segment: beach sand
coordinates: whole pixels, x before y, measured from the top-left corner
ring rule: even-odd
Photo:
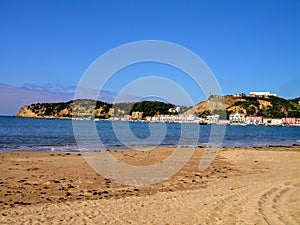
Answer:
[[[129,186],[116,183],[99,175],[89,166],[80,153],[36,152],[12,152],[0,154],[0,224],[300,224],[300,146],[288,147],[249,148],[221,148],[212,165],[207,170],[200,172],[197,168],[205,150],[201,148],[196,149],[192,158],[179,172],[165,181],[148,186]],[[135,165],[149,165],[160,162],[173,152],[171,148],[161,148],[151,151],[138,151],[126,150],[109,152],[122,161]]]

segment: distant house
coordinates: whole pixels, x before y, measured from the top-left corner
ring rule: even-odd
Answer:
[[[178,114],[180,115],[157,115],[153,116],[151,121],[154,122],[191,122],[196,120],[196,119],[195,115],[191,114],[186,115],[182,114]]]
[[[267,92],[251,92],[247,95],[250,97],[267,97],[272,96],[276,96],[278,95],[273,93]]]
[[[276,125],[274,126],[278,125],[280,125],[278,126],[282,125],[282,120],[280,119],[272,119],[271,121],[271,125]]]
[[[256,94],[250,93],[249,92],[248,97],[257,97]]]
[[[159,122],[160,120],[160,116],[158,115],[156,115],[152,117],[152,122]]]
[[[186,117],[186,121],[192,121],[196,120],[196,116],[193,114],[187,114]]]
[[[133,120],[138,120],[142,119],[143,115],[143,112],[142,112],[136,111],[138,112],[132,112],[132,116],[131,114]]]
[[[124,115],[124,120],[132,120],[132,116],[130,115]]]
[[[246,116],[245,121],[246,124],[249,125],[262,125],[263,123],[263,119],[262,117],[252,116]]]
[[[220,116],[218,115],[208,115],[206,118],[208,122],[208,123],[213,124],[220,122],[219,121]]]
[[[245,123],[245,115],[243,114],[241,114],[237,112],[236,113],[230,114],[229,119],[230,123]]]
[[[178,120],[181,121],[185,121],[186,120],[186,116],[182,114],[179,114],[178,116]]]
[[[296,124],[296,118],[282,118],[281,121],[282,119],[282,124],[285,125],[289,125]]]
[[[236,97],[245,97],[247,95],[243,93],[237,93],[233,96]]]

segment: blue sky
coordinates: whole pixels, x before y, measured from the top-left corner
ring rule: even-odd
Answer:
[[[176,43],[189,49],[201,57],[214,73],[222,89],[224,94],[234,94],[238,92],[263,91],[275,92],[280,96],[287,98],[300,97],[300,1],[292,0],[226,1],[208,0],[182,1],[170,0],[158,1],[154,0],[148,1],[70,1],[66,0],[60,1],[30,1],[0,0],[0,50],[0,83],[21,87],[29,85],[45,87],[47,91],[47,84],[61,86],[76,86],[84,72],[93,61],[109,50],[125,43],[142,40],[162,40]],[[106,86],[107,91],[117,92],[124,84],[124,79],[132,79],[137,76],[133,71],[127,74]],[[204,96],[193,85],[190,80],[178,80],[189,91],[195,102],[203,100]],[[149,71],[163,73],[165,68],[151,69],[146,66],[136,68],[140,75],[145,74],[149,75]],[[169,72],[165,73],[168,78],[181,75]]]

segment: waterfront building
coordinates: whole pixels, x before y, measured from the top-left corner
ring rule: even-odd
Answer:
[[[243,114],[236,112],[237,113],[230,114],[229,119],[230,123],[245,123],[245,114]]]
[[[262,125],[263,123],[263,119],[262,117],[252,116],[246,116],[245,120],[245,124],[250,125]]]

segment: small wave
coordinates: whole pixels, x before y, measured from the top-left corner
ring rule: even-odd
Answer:
[[[10,145],[12,146],[7,145],[5,146],[0,146],[0,152],[5,153],[3,152],[20,151],[35,151],[48,152],[52,151],[59,152],[77,152],[79,151],[76,145],[42,145],[26,146]]]

